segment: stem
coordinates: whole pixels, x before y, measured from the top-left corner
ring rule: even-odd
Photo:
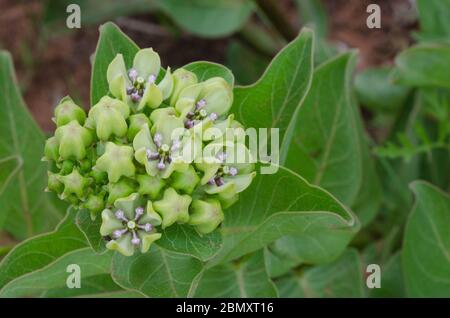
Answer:
[[[251,21],[250,21],[244,25],[237,35],[238,38],[252,49],[258,53],[269,58],[271,58],[277,53],[280,48],[270,36],[257,24]]]
[[[295,27],[291,25],[287,18],[283,13],[281,8],[280,8],[278,0],[255,0],[257,4],[273,25],[284,38],[288,41],[292,41],[296,37],[298,32]]]

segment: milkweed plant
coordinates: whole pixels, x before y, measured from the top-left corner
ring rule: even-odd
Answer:
[[[113,295],[124,297],[286,297],[449,296],[448,228],[449,196],[441,189],[448,189],[449,112],[448,71],[449,47],[421,44],[401,52],[390,70],[368,70],[358,74],[352,86],[358,52],[352,50],[334,55],[319,63],[316,58],[326,58],[311,29],[305,28],[273,58],[258,80],[247,86],[237,85],[233,74],[225,65],[198,60],[174,69],[152,47],[140,48],[112,22],[100,26],[100,37],[93,57],[89,106],[81,104],[75,96],[64,96],[53,109],[54,133],[46,136],[34,122],[22,100],[9,53],[0,51],[0,228],[20,242],[13,249],[0,252],[0,297],[59,297]],[[422,120],[418,128],[373,149],[355,102],[356,98],[369,107],[389,112],[400,109],[393,133],[410,124],[409,109]],[[79,269],[80,288],[68,288],[68,274],[75,264]],[[365,268],[375,268],[381,264],[381,284],[367,282],[372,276]],[[407,190],[406,184],[420,176],[434,182],[414,181]],[[252,71],[244,64],[241,70]],[[235,60],[246,63],[245,57]]]

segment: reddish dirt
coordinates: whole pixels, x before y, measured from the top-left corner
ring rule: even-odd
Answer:
[[[57,35],[51,34],[43,36],[41,27],[42,9],[42,1],[30,0],[24,1],[0,0],[0,47],[8,50],[12,53],[25,101],[41,127],[48,132],[54,129],[51,119],[53,108],[60,98],[69,94],[88,108],[89,96],[90,66],[89,59],[95,48],[98,35],[97,26],[84,27],[80,30]],[[324,0],[329,17],[330,39],[360,50],[360,68],[389,63],[396,54],[410,43],[409,30],[414,27],[414,19],[406,18],[411,16],[408,10],[409,0]],[[197,59],[224,62],[228,39],[214,40],[201,39],[183,33],[176,35],[157,28],[153,33],[138,31],[134,23],[149,23],[156,26],[156,19],[150,14],[117,21],[127,34],[143,47],[152,45],[164,58],[165,64],[176,67]],[[365,23],[367,16],[366,5],[373,2],[380,4],[382,11],[382,30],[368,30]],[[280,0],[292,24],[298,24],[297,15],[293,7],[293,0]],[[393,14],[393,12],[404,12],[401,14]]]

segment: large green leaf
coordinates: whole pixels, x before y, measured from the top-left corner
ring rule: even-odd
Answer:
[[[130,257],[126,257],[118,253],[114,254],[112,266],[112,276],[116,283],[127,289],[138,292],[149,297],[185,297],[188,295],[192,282],[202,269],[202,263],[197,259],[189,255],[169,251],[155,245],[153,245],[149,252],[143,254],[138,253]]]
[[[220,233],[217,231],[203,235],[199,235],[197,231],[191,225],[175,224],[162,231],[162,238],[155,243],[165,249],[172,251],[191,255],[201,260],[205,261],[213,257],[219,250],[222,245],[222,241]]]
[[[187,31],[199,36],[208,37],[220,37],[228,35],[238,30],[246,22],[254,7],[252,1],[248,0],[217,0],[213,1],[209,0],[159,0],[158,3],[160,9],[169,16],[173,18],[174,22]]]
[[[100,229],[102,222],[102,218],[98,215],[95,220],[91,219],[90,213],[88,210],[80,209],[77,213],[75,220],[76,224],[81,232],[83,233],[87,241],[91,247],[96,253],[101,254],[107,251],[106,246],[106,242],[100,233]]]
[[[66,283],[71,273],[67,271],[69,265],[75,264],[79,266],[80,282],[81,288],[73,289],[71,295],[82,294],[80,295],[96,294],[103,291],[107,286],[90,285],[88,281],[108,273],[111,265],[112,253],[100,255],[93,252],[91,248],[83,248],[66,254],[43,268],[17,278],[11,281],[0,290],[0,297],[27,297],[46,296],[47,291],[56,288],[62,289],[64,287],[69,290]],[[121,289],[117,286],[114,291]],[[55,295],[54,296],[60,297],[63,295]]]
[[[402,253],[398,252],[391,257],[384,265],[381,265],[382,272],[381,275],[381,284],[380,288],[375,288],[370,291],[370,297],[379,297],[383,298],[392,297],[397,297],[397,298],[405,296],[405,289],[402,269],[401,262],[401,254]]]
[[[446,40],[450,42],[450,21],[448,17],[450,16],[450,1],[434,0],[417,0],[417,5],[419,16],[420,30],[419,36],[420,40],[429,41]]]
[[[343,254],[339,259],[332,263],[324,265],[317,266],[306,270],[302,273],[293,273],[277,280],[276,283],[281,297],[337,297],[341,298],[346,297],[364,297],[365,295],[362,271],[362,266],[357,250],[350,249]]]
[[[361,104],[362,104],[375,112],[383,111],[392,113],[398,110],[404,103],[410,92],[410,88],[393,83],[391,77],[392,68],[382,67],[384,68],[374,68],[365,70],[357,75],[354,83],[357,96]]]
[[[411,184],[411,188],[415,195],[415,204],[411,213],[405,230],[404,243],[402,255],[402,263],[408,296],[415,297],[450,297],[450,233],[449,229],[450,219],[450,198],[448,194],[443,192],[431,184],[421,181],[417,181]]]
[[[297,38],[278,53],[259,80],[250,86],[237,86],[234,91],[234,102],[231,111],[246,128],[279,128],[281,150],[280,155],[282,164],[287,148],[290,144],[297,120],[299,109],[310,87],[313,71],[313,34],[311,30],[305,29]]]
[[[100,34],[93,62],[91,82],[91,104],[94,105],[100,100],[100,98],[108,94],[109,88],[106,76],[108,66],[117,54],[122,54],[127,67],[131,67],[135,55],[139,49],[137,45],[114,24],[109,22],[100,27]]]
[[[280,167],[279,171],[275,174],[269,175],[258,175],[248,189],[240,195],[239,201],[225,212],[226,217],[221,229],[223,246],[218,255],[212,260],[211,264],[232,260],[259,249],[286,235],[296,234],[296,244],[299,249],[298,258],[318,257],[315,255],[339,255],[359,228],[359,224],[355,216],[330,194],[321,188],[311,185],[300,176],[285,168]]]
[[[53,195],[44,192],[47,179],[46,164],[40,162],[43,152],[45,137],[29,113],[21,97],[13,68],[11,56],[6,52],[0,50],[0,171],[0,204],[1,208],[0,215],[0,229],[6,230],[17,238],[22,239],[52,229],[63,216],[65,206],[61,204],[56,204]]]
[[[85,239],[75,224],[75,219],[76,211],[70,208],[66,217],[60,224],[53,233],[39,235],[24,241],[18,245],[4,258],[0,264],[0,288],[9,282],[19,277],[40,269],[55,261],[59,258],[70,252],[87,246]]]
[[[355,54],[347,53],[328,61],[317,68],[315,72],[311,88],[298,114],[298,120],[295,132],[295,137],[288,153],[286,166],[300,174],[313,184],[319,185],[332,193],[345,204],[350,205],[354,200],[360,187],[362,172],[362,162],[357,118],[354,114],[350,92],[351,86],[351,78],[355,63]]]
[[[450,46],[437,44],[430,44],[428,45],[419,45],[406,50],[397,56],[395,62],[397,67],[394,76],[395,79],[401,84],[417,87],[417,86],[426,87],[439,87],[450,88],[450,78],[448,75],[450,72]]]
[[[237,263],[228,263],[223,265],[219,265],[205,271],[202,276],[196,288],[195,297],[220,298],[228,298],[233,297],[238,298],[259,297],[257,298],[268,297],[277,297],[277,291],[273,283],[268,276],[265,266],[263,252],[262,250]]]

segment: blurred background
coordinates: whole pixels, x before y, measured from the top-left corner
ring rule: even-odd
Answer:
[[[48,132],[54,129],[51,119],[54,107],[61,98],[68,94],[88,109],[89,105],[90,58],[95,49],[99,25],[106,21],[113,21],[141,47],[152,47],[160,54],[164,66],[179,67],[194,60],[208,60],[224,64],[231,68],[239,84],[249,84],[256,80],[279,49],[295,36],[303,26],[314,27],[317,36],[316,65],[340,51],[355,48],[360,50],[358,71],[372,67],[392,64],[393,58],[413,42],[411,35],[418,27],[416,11],[412,0],[261,0],[107,0],[103,1],[85,0],[52,0],[48,1],[26,0],[0,0],[0,48],[12,52],[20,84],[26,103],[41,127]],[[382,9],[382,29],[368,29],[366,25],[367,14],[366,9],[370,3],[377,3]],[[81,6],[81,29],[67,29],[66,24],[66,6],[72,2]],[[364,116],[370,118],[370,111],[365,111]],[[377,131],[371,133],[376,137]]]

